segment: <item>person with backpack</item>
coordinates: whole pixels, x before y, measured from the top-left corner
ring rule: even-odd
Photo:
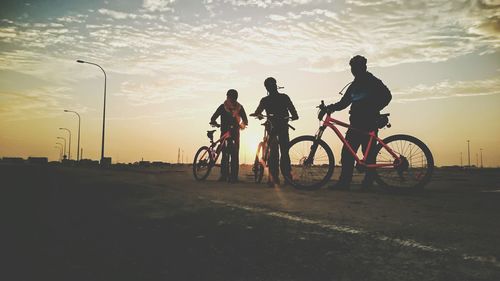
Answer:
[[[367,58],[356,54],[349,62],[354,80],[349,87],[339,102],[327,106],[326,111],[330,113],[342,110],[346,108],[350,105],[350,125],[355,128],[365,131],[373,131],[378,132],[377,122],[379,118],[381,110],[388,105],[392,98],[391,93],[382,81],[367,71]],[[329,189],[348,189],[352,180],[355,159],[345,144],[342,149],[341,158],[342,169],[339,181],[334,185]],[[345,138],[356,153],[361,145],[364,153],[370,136],[349,128],[346,133]],[[368,170],[361,185],[366,188],[371,186],[373,182],[373,172]],[[324,112],[319,113],[324,115]]]

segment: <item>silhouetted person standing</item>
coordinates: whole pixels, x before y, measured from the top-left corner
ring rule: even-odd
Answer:
[[[289,152],[289,136],[288,117],[291,117],[291,120],[296,120],[299,118],[296,110],[290,98],[285,94],[278,92],[278,88],[276,80],[271,76],[264,81],[264,85],[267,90],[268,94],[266,97],[262,98],[259,105],[254,114],[259,116],[265,110],[267,115],[272,115],[272,117],[268,117],[272,123],[273,127],[269,134],[270,139],[269,142],[270,149],[269,162],[269,170],[271,177],[271,181],[267,184],[271,185],[280,183],[279,176],[279,170],[281,166],[282,173],[289,175],[291,171]]]
[[[237,102],[238,96],[238,92],[231,88],[227,93],[227,99],[220,105],[212,116],[210,124],[217,125],[216,119],[220,116],[221,118],[221,135],[230,130],[232,135],[233,141],[228,143],[228,146],[222,151],[221,170],[221,175],[218,181],[223,181],[238,182],[239,165],[239,153],[240,133],[240,129],[244,129],[248,124],[248,120],[243,106]]]
[[[367,131],[374,130],[376,134],[378,132],[377,123],[381,110],[391,101],[392,96],[388,88],[384,85],[382,81],[367,71],[367,58],[357,55],[350,60],[351,72],[354,76],[354,80],[340,101],[327,107],[328,112],[343,110],[350,105],[350,123],[352,127]],[[341,159],[342,169],[339,181],[336,185],[329,187],[335,189],[348,189],[352,179],[355,160],[353,156],[344,144],[342,150]],[[361,144],[364,153],[369,140],[369,135],[358,132],[352,129],[348,129],[346,133],[346,139],[356,153]],[[370,187],[373,181],[372,171],[367,171],[363,183],[363,187]]]

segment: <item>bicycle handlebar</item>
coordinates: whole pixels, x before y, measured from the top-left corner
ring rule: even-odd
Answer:
[[[257,114],[253,113],[248,116],[254,117],[258,119],[267,118],[273,118],[274,116],[274,114],[270,114],[266,115],[262,114]],[[281,117],[286,120],[291,120],[292,118],[288,116],[284,117]]]
[[[318,109],[322,110],[326,109],[327,106],[325,105],[324,100],[321,100],[321,101],[320,105],[315,108],[320,108]]]
[[[325,105],[324,100],[321,100],[321,104],[315,107],[319,109],[318,118],[320,120],[322,120],[325,114],[327,114],[329,115],[335,111],[332,111],[328,110],[328,106]],[[379,117],[386,117],[390,116],[390,113],[386,113],[382,114],[379,114]],[[386,126],[389,128],[391,127],[391,124],[387,122]]]
[[[210,122],[209,124],[213,127],[219,128],[222,126],[216,122],[214,123]]]

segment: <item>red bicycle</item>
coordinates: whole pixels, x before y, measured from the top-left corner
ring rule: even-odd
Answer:
[[[433,173],[434,163],[432,154],[428,147],[420,140],[412,136],[400,134],[391,136],[381,140],[374,131],[367,132],[352,127],[348,124],[332,118],[330,113],[327,113],[315,136],[306,135],[295,138],[290,143],[290,148],[289,152],[292,164],[292,178],[287,180],[296,188],[310,190],[319,188],[329,181],[333,173],[335,165],[334,156],[330,147],[321,139],[324,132],[327,127],[331,128],[337,136],[349,150],[356,162],[358,170],[365,171],[369,170],[373,172],[375,182],[383,187],[392,189],[409,190],[422,189],[430,180]],[[348,128],[370,136],[366,151],[365,151],[361,160],[335,125]],[[388,118],[389,114],[384,114],[380,117],[387,119],[380,127],[389,127]],[[321,100],[320,110],[325,110],[325,104]]]
[[[193,163],[193,174],[195,179],[199,181],[205,180],[209,175],[212,169],[215,165],[222,151],[233,142],[232,136],[229,130],[221,136],[218,140],[214,142],[214,134],[217,130],[210,130],[206,132],[210,142],[210,146],[203,146],[199,148],[195,155]],[[210,123],[214,127],[220,127],[220,125],[216,123]]]

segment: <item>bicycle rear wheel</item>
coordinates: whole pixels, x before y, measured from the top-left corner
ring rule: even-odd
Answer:
[[[264,143],[260,142],[258,146],[257,152],[255,157],[254,164],[252,170],[254,174],[254,181],[257,183],[261,183],[262,180],[264,175],[264,166],[261,160],[262,158],[263,160],[264,150]]]
[[[193,174],[195,179],[199,181],[205,180],[208,176],[210,172],[214,165],[213,161],[212,161],[210,152],[209,147],[205,146],[201,146],[203,147],[199,148],[195,155],[195,157],[193,163]]]
[[[383,140],[384,143],[400,157],[401,161],[397,161],[380,143],[375,149],[374,154],[376,164],[394,164],[394,166],[377,168],[374,174],[376,182],[383,187],[393,190],[408,191],[422,189],[430,180],[432,176],[434,167],[434,161],[430,150],[423,142],[416,138],[408,135],[393,135]]]
[[[318,189],[329,181],[333,173],[335,163],[333,153],[329,146],[322,140],[316,140],[314,136],[301,136],[292,140],[290,143],[289,153],[291,162],[291,178],[287,177],[286,180],[294,187],[298,189],[309,190]]]

